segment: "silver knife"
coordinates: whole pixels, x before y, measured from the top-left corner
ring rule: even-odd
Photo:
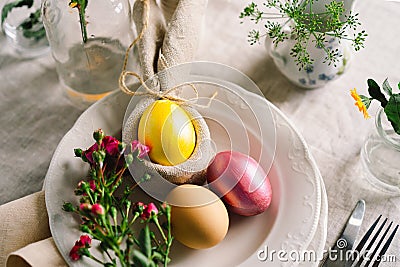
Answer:
[[[359,200],[351,215],[348,220],[344,229],[341,235],[335,243],[335,244],[326,254],[322,263],[321,267],[339,267],[350,266],[351,264],[349,251],[353,250],[354,243],[358,234],[360,227],[362,223],[365,211],[365,200]],[[349,265],[345,264],[349,261]]]

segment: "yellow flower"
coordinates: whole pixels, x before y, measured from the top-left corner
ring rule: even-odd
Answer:
[[[72,2],[68,5],[72,8],[77,7],[78,3],[76,2]]]
[[[355,87],[354,89],[350,91],[350,93],[354,100],[356,101],[355,104],[358,107],[359,111],[363,113],[365,119],[366,119],[370,118],[369,113],[368,115],[367,109],[365,105],[362,101],[361,97],[357,94],[356,89]]]

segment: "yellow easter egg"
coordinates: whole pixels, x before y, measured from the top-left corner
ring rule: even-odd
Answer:
[[[139,123],[138,134],[138,138],[141,143],[150,147],[149,157],[154,162],[166,166],[171,166],[179,164],[188,159],[192,154],[196,144],[196,135],[194,127],[188,114],[178,105],[172,101],[168,100],[157,100],[150,105],[143,113]]]

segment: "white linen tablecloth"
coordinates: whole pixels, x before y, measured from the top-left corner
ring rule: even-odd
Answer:
[[[364,120],[354,105],[348,90],[356,87],[360,93],[366,93],[366,78],[373,78],[380,83],[387,77],[396,86],[400,79],[400,4],[381,0],[359,0],[354,8],[368,34],[366,48],[356,53],[349,70],[339,79],[320,89],[312,90],[303,90],[293,85],[279,72],[266,52],[263,44],[250,46],[246,40],[248,31],[254,26],[249,23],[240,24],[239,13],[249,1],[225,0],[209,0],[201,42],[196,59],[212,61],[227,64],[240,70],[246,74],[260,87],[266,98],[281,109],[294,123],[309,145],[320,170],[326,186],[329,204],[328,233],[326,248],[332,246],[350,213],[359,198],[365,199],[367,209],[361,230],[363,234],[380,213],[396,223],[400,223],[400,198],[386,195],[372,188],[364,178],[359,153],[365,139],[374,128],[374,120]],[[55,64],[50,54],[34,59],[18,58],[6,41],[4,35],[0,35],[0,140],[1,144],[0,165],[1,176],[0,197],[0,205],[40,190],[53,153],[59,141],[72,126],[82,111],[73,106],[62,94],[55,69]],[[400,238],[396,238],[388,252],[394,255],[400,251]],[[400,266],[400,257],[396,257],[398,263],[385,263],[380,266]]]

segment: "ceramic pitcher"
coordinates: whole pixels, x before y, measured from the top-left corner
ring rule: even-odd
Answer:
[[[278,69],[293,83],[300,87],[309,89],[322,87],[329,82],[338,78],[347,70],[353,56],[352,51],[351,42],[349,41],[328,36],[325,39],[325,47],[330,50],[337,50],[340,56],[338,61],[334,64],[325,62],[325,53],[323,47],[315,47],[315,39],[312,35],[307,49],[311,58],[314,59],[313,63],[299,70],[299,68],[294,59],[290,54],[291,50],[296,42],[293,35],[291,37],[291,28],[294,24],[294,22],[290,22],[287,26],[284,27],[284,31],[289,34],[290,38],[277,45],[273,44],[271,39],[267,36],[265,44],[268,51]],[[320,0],[313,3],[313,12],[318,13],[323,12],[325,5],[331,1],[329,0]],[[354,5],[355,0],[343,0],[346,12],[343,17],[351,12]]]

